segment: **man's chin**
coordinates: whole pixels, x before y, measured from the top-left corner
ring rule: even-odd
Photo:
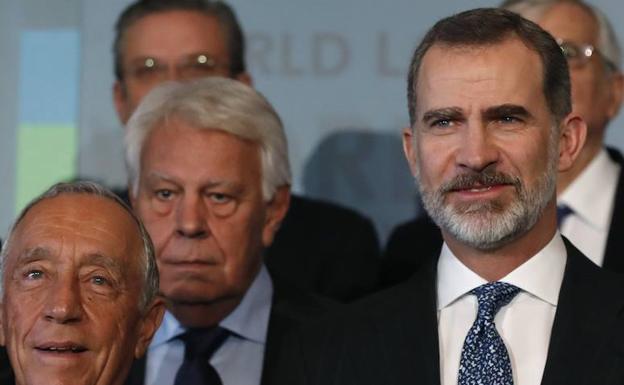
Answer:
[[[208,292],[201,293],[187,292],[174,292],[164,297],[172,304],[179,306],[195,306],[208,305],[213,303],[219,300],[220,296],[217,294],[212,294]]]
[[[193,285],[185,284],[162,292],[162,294],[169,303],[174,306],[195,306],[210,305],[236,296],[236,291],[232,289],[224,288],[223,285],[204,284],[198,285]]]

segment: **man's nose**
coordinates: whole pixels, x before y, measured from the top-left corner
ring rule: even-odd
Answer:
[[[461,141],[456,159],[456,162],[459,167],[468,169],[472,171],[479,172],[497,163],[499,159],[499,151],[491,135],[488,131],[488,127],[480,123],[477,124],[473,124],[468,126],[461,137]]]
[[[54,322],[64,324],[68,323],[79,322],[83,316],[82,300],[78,278],[68,276],[66,277],[59,277],[50,289],[47,294],[45,309],[45,319]]]
[[[208,212],[200,196],[186,196],[181,199],[176,211],[176,230],[179,235],[190,238],[205,238],[208,234],[207,218]]]
[[[184,80],[184,78],[181,69],[176,65],[172,64],[172,65],[167,66],[166,77],[165,81],[180,81]]]

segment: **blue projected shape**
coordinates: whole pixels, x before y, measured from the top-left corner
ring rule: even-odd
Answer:
[[[24,124],[69,124],[74,125],[77,117],[79,84],[79,55],[80,47],[79,34],[77,30],[65,29],[24,31],[21,36],[20,59],[19,92],[19,123]]]

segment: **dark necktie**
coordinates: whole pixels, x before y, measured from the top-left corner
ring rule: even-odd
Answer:
[[[499,282],[492,282],[476,288],[469,293],[477,296],[478,304],[477,318],[466,336],[461,355],[458,380],[458,385],[513,385],[512,369],[508,353],[504,343],[496,329],[494,319],[500,308],[510,302],[520,289],[510,284]]]
[[[218,327],[207,329],[190,329],[179,337],[185,344],[185,353],[184,360],[176,375],[174,385],[222,385],[221,378],[215,369],[209,362],[210,357],[221,345],[228,336],[227,330]]]
[[[565,220],[568,216],[574,212],[570,207],[564,204],[562,204],[557,206],[557,224],[559,229],[560,229]]]

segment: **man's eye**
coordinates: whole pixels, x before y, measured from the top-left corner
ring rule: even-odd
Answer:
[[[26,273],[25,276],[28,279],[34,280],[41,279],[43,276],[43,272],[39,270],[31,270]]]
[[[515,123],[520,122],[520,119],[517,118],[513,116],[505,116],[498,119],[503,123]]]
[[[222,204],[231,201],[231,197],[228,195],[220,193],[211,193],[209,196],[212,201],[216,203]]]
[[[170,190],[166,189],[156,190],[155,194],[158,199],[164,200],[168,200],[172,198],[173,194],[174,193]]]
[[[452,125],[452,121],[448,119],[440,119],[432,122],[431,125],[433,127],[449,127]]]
[[[92,283],[99,286],[107,285],[109,284],[109,280],[107,278],[100,276],[95,276],[91,278]]]

